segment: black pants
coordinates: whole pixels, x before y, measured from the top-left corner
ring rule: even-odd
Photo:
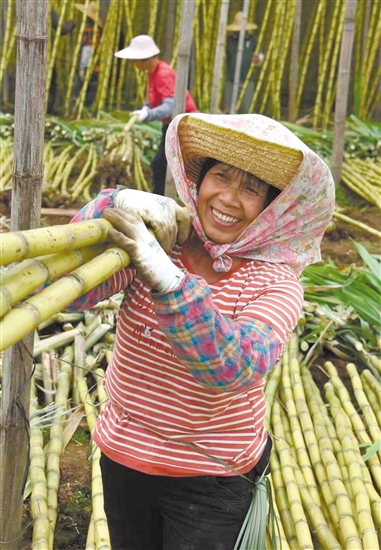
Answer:
[[[169,125],[167,124],[163,124],[162,129],[162,136],[155,156],[151,164],[152,174],[152,192],[156,194],[164,196],[165,192],[165,185],[167,165],[167,161],[165,153],[165,139],[167,130]]]
[[[226,477],[207,476],[185,477],[168,477],[147,475],[125,467],[114,462],[102,453],[101,460],[105,510],[108,520],[112,550],[232,550],[250,505],[253,485],[248,481],[238,476]],[[251,479],[256,479],[267,466],[271,449],[270,437],[264,452],[259,462],[253,470],[246,475]]]

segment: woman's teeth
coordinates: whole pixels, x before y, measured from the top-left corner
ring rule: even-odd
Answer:
[[[235,223],[239,221],[239,219],[235,218],[225,215],[218,211],[214,209],[212,209],[214,216],[221,221],[227,223]]]

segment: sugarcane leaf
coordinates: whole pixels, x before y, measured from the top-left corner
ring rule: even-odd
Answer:
[[[373,456],[381,449],[381,438],[372,443],[372,444],[367,451],[362,457],[364,461],[365,462],[369,460]]]
[[[381,267],[380,262],[375,259],[367,250],[363,245],[355,241],[353,242],[357,249],[362,259],[376,277],[381,281]]]

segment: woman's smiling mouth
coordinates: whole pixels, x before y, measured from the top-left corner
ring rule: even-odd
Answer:
[[[237,223],[241,221],[240,219],[229,216],[219,211],[212,207],[211,206],[212,213],[215,218],[219,221],[225,223],[232,224]]]

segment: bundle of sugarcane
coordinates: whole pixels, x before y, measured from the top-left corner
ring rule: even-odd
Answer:
[[[380,459],[378,455],[380,431],[375,419],[377,410],[371,412],[371,400],[365,400],[365,391],[359,392],[359,383],[355,368],[351,363],[348,367],[362,412],[368,414],[365,425],[352,404],[350,396],[332,363],[325,363],[327,380],[326,397],[329,407],[323,399],[311,373],[300,359],[299,339],[294,333],[280,362],[267,379],[266,389],[267,413],[266,418],[267,428],[275,437],[270,462],[274,493],[284,531],[290,548],[359,548],[380,549],[380,541],[377,535],[381,527],[381,499],[379,495],[381,475]],[[368,453],[362,455],[364,444]]]
[[[107,399],[102,385],[105,369],[100,367],[104,361],[107,365],[110,358],[106,354],[112,349],[115,333],[115,320],[121,299],[117,296],[83,313],[59,313],[37,327],[34,354],[37,362],[33,381],[31,407],[31,427],[32,440],[30,474],[24,494],[24,501],[31,494],[30,504],[33,521],[33,547],[49,549],[53,548],[58,505],[58,492],[60,477],[60,465],[63,452],[84,414],[91,434],[94,429],[98,408],[102,410]],[[92,517],[89,529],[89,538],[93,532],[94,542],[93,549],[110,548],[107,524],[103,508],[103,492],[99,466],[100,452],[93,443],[91,453],[93,477],[92,496]],[[47,443],[43,447],[41,429],[50,428]],[[61,336],[74,331],[75,335],[70,338],[71,346]],[[36,391],[43,406],[37,405]],[[97,399],[92,389],[95,380]]]
[[[102,121],[91,121],[92,124],[68,122],[53,117],[46,120],[46,140],[44,146],[44,172],[42,192],[44,201],[49,204],[69,204],[79,199],[89,202],[100,188],[108,183],[104,181],[106,173],[113,180],[112,187],[119,183],[126,183],[140,190],[151,191],[143,170],[143,162],[148,168],[150,156],[152,158],[161,136],[161,131],[156,123],[134,125],[137,117],[132,117],[125,123],[105,114]],[[4,139],[4,146],[0,152],[0,190],[11,189],[12,183],[13,148],[12,134]],[[98,188],[92,187],[95,182]]]
[[[118,248],[110,247],[103,251],[98,246],[86,248],[93,245],[105,243],[110,225],[106,220],[100,219],[59,226],[30,230],[18,233],[6,233],[2,236],[0,248],[1,265],[6,265],[26,259],[26,263],[22,262],[2,273],[1,293],[0,350],[12,345],[49,318],[63,309],[79,296],[108,278],[114,273],[129,264],[129,258],[126,252]],[[61,276],[35,295],[17,304],[21,300],[39,287],[57,277]],[[43,253],[46,258],[38,258]],[[23,280],[22,287],[18,282]]]
[[[342,181],[354,192],[369,202],[376,205],[381,210],[381,160],[377,159],[368,159],[364,160],[358,159],[346,159],[343,165],[342,172]]]

